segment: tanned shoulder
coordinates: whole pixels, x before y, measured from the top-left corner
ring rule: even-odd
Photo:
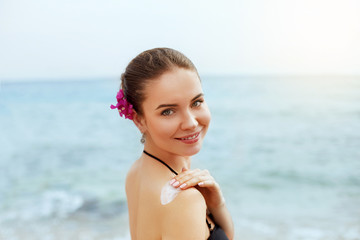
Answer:
[[[193,240],[205,239],[207,234],[205,226],[206,216],[206,204],[205,200],[200,192],[195,188],[189,188],[181,191],[178,195],[172,202],[168,204],[163,206],[163,211],[162,232],[163,234],[162,239],[185,240]]]

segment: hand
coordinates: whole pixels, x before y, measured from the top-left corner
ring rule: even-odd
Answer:
[[[202,170],[198,169],[190,170],[183,168],[181,173],[174,177],[170,182],[173,187],[178,188],[184,190],[191,187],[196,187],[202,194],[205,199],[208,208],[210,212],[224,205],[225,201],[222,194],[219,184],[215,180],[210,174],[208,170]]]

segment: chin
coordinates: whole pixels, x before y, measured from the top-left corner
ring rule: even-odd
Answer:
[[[192,146],[191,148],[187,149],[184,150],[184,156],[192,156],[197,154],[201,150],[202,146],[200,143],[198,146]]]

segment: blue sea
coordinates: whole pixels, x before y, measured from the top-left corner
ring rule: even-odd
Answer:
[[[283,76],[253,76],[202,76],[205,97],[212,113],[212,121],[201,152],[193,158],[192,167],[208,169],[221,186],[234,221],[237,239],[276,240],[360,240],[360,78],[335,76],[321,77]],[[133,161],[140,156],[142,149],[139,133],[131,121],[120,118],[117,112],[108,107],[116,101],[115,96],[119,86],[118,79],[103,79],[86,80],[0,82],[0,240],[122,240],[129,239],[126,198],[124,184],[126,173]]]

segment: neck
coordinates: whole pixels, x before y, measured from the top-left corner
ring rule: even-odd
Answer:
[[[183,168],[190,169],[191,163],[191,157],[189,156],[183,156],[179,155],[157,148],[155,148],[149,145],[150,144],[145,144],[144,149],[145,151],[154,156],[158,158],[164,162],[168,165],[174,170],[178,173],[181,173]]]

